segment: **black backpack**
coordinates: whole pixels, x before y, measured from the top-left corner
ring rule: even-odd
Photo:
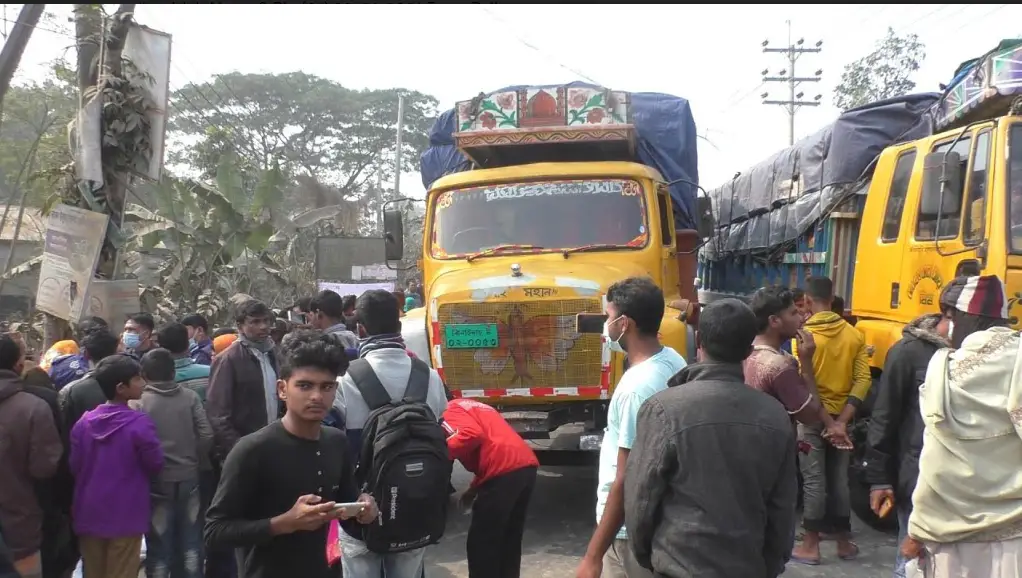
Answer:
[[[351,363],[347,374],[351,377],[370,411],[362,431],[362,445],[355,477],[362,491],[372,494],[381,512],[376,521],[363,527],[363,538],[369,551],[380,554],[396,553],[421,548],[438,542],[444,533],[448,506],[448,490],[452,469],[444,430],[426,402],[430,380],[430,369],[423,361],[413,358],[408,383],[402,400],[394,402],[367,361],[359,359]]]

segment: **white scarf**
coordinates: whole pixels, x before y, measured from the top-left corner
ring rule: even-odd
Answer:
[[[919,540],[941,543],[997,541],[1022,535],[1022,354],[1019,333],[1006,328],[994,328],[969,335],[958,351],[940,350],[931,358],[924,383],[920,388],[920,410],[925,424],[923,448],[920,457],[918,481],[913,496],[913,509],[909,524],[909,534]]]

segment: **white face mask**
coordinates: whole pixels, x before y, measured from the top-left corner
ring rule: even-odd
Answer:
[[[949,342],[953,337],[954,327],[954,322],[951,320],[949,320],[948,325],[948,338]]]
[[[625,349],[621,346],[620,341],[623,333],[616,339],[611,339],[609,332],[609,326],[621,319],[624,315],[620,315],[616,318],[604,323],[602,336],[608,343],[611,351],[621,353],[625,353]]]

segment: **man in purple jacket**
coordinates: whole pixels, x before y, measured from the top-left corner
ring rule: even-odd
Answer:
[[[138,362],[127,355],[117,354],[102,360],[95,369],[94,376],[108,401],[85,414],[73,427],[70,438],[69,466],[76,481],[73,502],[73,527],[79,537],[85,575],[109,578],[136,578],[139,570],[142,538],[149,528],[151,511],[150,484],[163,467],[164,456],[154,423],[148,415],[128,407],[128,402],[141,398],[144,383]]]

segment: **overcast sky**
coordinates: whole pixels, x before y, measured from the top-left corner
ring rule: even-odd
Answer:
[[[959,63],[988,51],[1001,39],[1022,35],[1022,5],[627,5],[258,5],[140,4],[136,17],[140,23],[173,34],[171,89],[229,71],[281,73],[296,70],[329,78],[351,88],[405,87],[434,95],[446,109],[479,93],[514,84],[545,84],[589,80],[616,90],[667,92],[690,100],[699,133],[709,141],[699,141],[700,182],[709,189],[787,145],[787,114],[782,107],[761,105],[761,71],[768,67],[773,74],[788,66],[783,55],[762,53],[761,43],[768,38],[775,47],[787,45],[787,20],[791,19],[793,39],[804,38],[807,46],[823,40],[823,53],[803,55],[797,70],[801,76],[823,69],[823,82],[802,87],[807,99],[822,92],[824,106],[799,110],[796,119],[796,139],[814,131],[836,118],[831,93],[845,64],[868,53],[890,25],[900,34],[915,33],[926,46],[927,57],[916,77],[917,90],[936,90],[939,82],[948,82]],[[66,35],[40,29],[31,39],[18,76],[38,77],[45,62],[62,54],[74,41]],[[418,197],[424,192],[418,175],[406,175],[401,182],[403,193]],[[71,5],[50,5],[62,21],[70,16]],[[784,85],[767,86],[772,98],[786,98]],[[5,19],[14,20],[21,5],[6,5]]]

